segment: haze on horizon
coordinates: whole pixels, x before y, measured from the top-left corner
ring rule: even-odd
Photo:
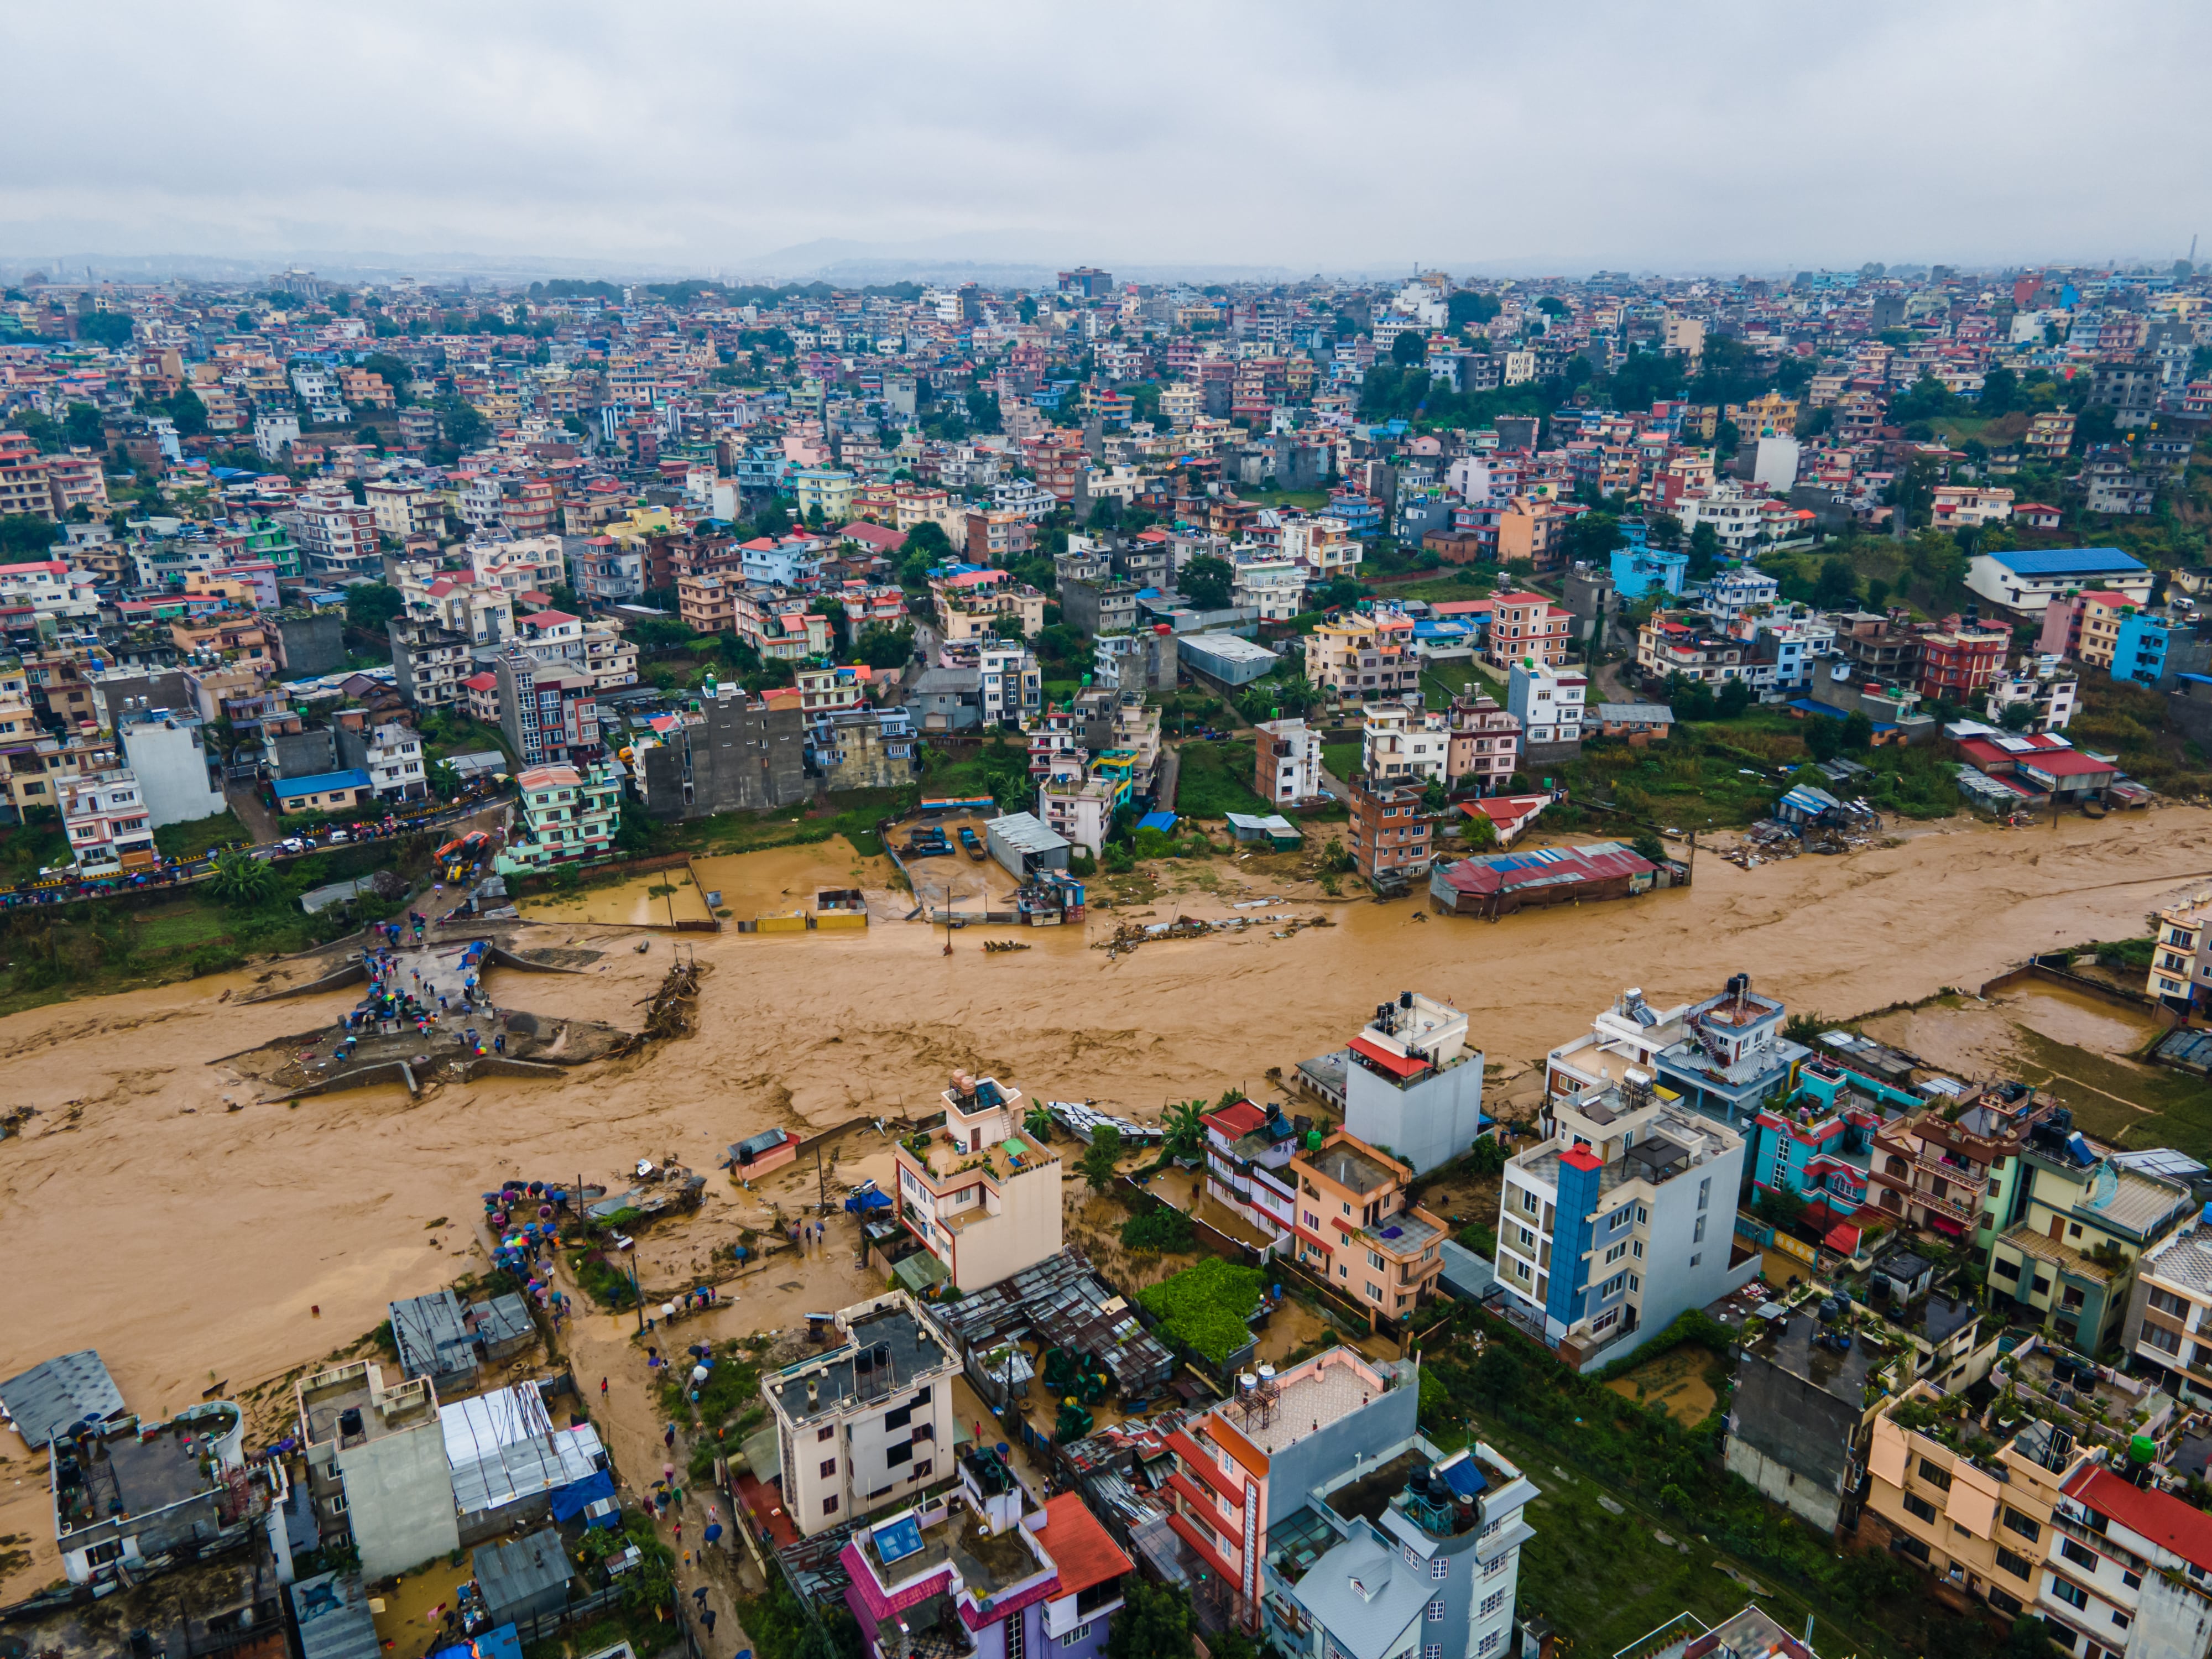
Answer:
[[[1677,5],[1171,6],[1143,0],[1103,10],[860,0],[833,11],[679,0],[639,7],[390,4],[348,11],[232,0],[192,8],[116,0],[98,16],[17,2],[0,24],[11,76],[10,164],[0,176],[0,260],[107,254],[258,258],[332,248],[787,276],[839,258],[1339,271],[1395,269],[1762,270],[1932,260],[1971,264],[2179,258],[2212,222],[2196,70],[2212,46],[2212,9],[2137,1],[1750,9],[1699,0]]]

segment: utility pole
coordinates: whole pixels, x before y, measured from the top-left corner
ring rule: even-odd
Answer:
[[[629,1266],[636,1310],[638,1334],[643,1334],[645,1327],[641,1288],[639,1283],[635,1265],[634,1249]]]

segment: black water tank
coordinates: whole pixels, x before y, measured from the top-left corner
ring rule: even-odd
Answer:
[[[361,1408],[355,1407],[343,1409],[338,1419],[339,1431],[342,1437],[360,1437],[363,1431],[363,1420]]]

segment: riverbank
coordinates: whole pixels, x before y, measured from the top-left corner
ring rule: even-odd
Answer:
[[[2179,808],[2023,832],[1948,824],[1850,858],[1803,859],[1747,872],[1702,859],[1692,889],[1483,923],[1434,916],[1411,902],[1293,905],[1336,923],[1278,939],[1279,927],[1149,944],[1118,958],[1096,949],[1129,912],[1094,914],[1087,927],[1026,932],[1029,952],[988,956],[980,939],[1015,929],[937,931],[890,921],[843,933],[684,935],[712,967],[695,1036],[550,1081],[489,1079],[409,1094],[397,1085],[269,1107],[215,1060],[331,1017],[344,994],[240,1008],[252,976],[237,973],[35,1010],[0,1020],[0,1052],[17,1102],[38,1109],[21,1138],[0,1142],[0,1185],[14,1267],[0,1306],[0,1376],[74,1347],[100,1347],[134,1407],[159,1414],[191,1403],[217,1376],[240,1387],[349,1341],[382,1320],[386,1300],[431,1290],[484,1264],[477,1246],[427,1223],[472,1212],[489,1178],[504,1169],[614,1176],[647,1152],[707,1168],[741,1135],[778,1124],[808,1131],[862,1115],[927,1110],[953,1068],[989,1071],[1038,1097],[1087,1098],[1150,1116],[1166,1101],[1266,1086],[1266,1072],[1341,1046],[1384,994],[1415,988],[1455,1001],[1489,1054],[1527,1060],[1572,1036],[1626,984],[1664,1002],[1711,993],[1735,971],[1798,1008],[1840,1012],[1919,1002],[1948,986],[1978,986],[2037,949],[2139,934],[2148,909],[2212,878],[2212,816]],[[532,982],[540,1013],[630,1026],[666,969],[667,941],[584,923],[535,928],[538,944],[604,951],[590,972]],[[1224,875],[1218,891],[1177,896],[1188,913],[1226,918],[1273,889]]]

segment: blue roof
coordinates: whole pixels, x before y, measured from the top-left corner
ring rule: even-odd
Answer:
[[[1161,811],[1147,814],[1139,819],[1135,827],[1140,829],[1152,829],[1171,833],[1177,821],[1177,815],[1171,811]]]
[[[2148,567],[2114,547],[2048,550],[2013,550],[1994,552],[1989,556],[2008,568],[2024,575],[2059,575],[2144,572]]]
[[[303,778],[277,781],[274,785],[274,792],[280,799],[303,794],[316,794],[349,788],[368,788],[371,780],[366,771],[359,769],[349,769]]]
[[[1807,698],[1799,698],[1792,701],[1788,706],[1802,713],[1822,715],[1839,720],[1848,720],[1851,712]],[[1869,720],[1875,732],[1884,732],[1898,729],[1893,723]]]

